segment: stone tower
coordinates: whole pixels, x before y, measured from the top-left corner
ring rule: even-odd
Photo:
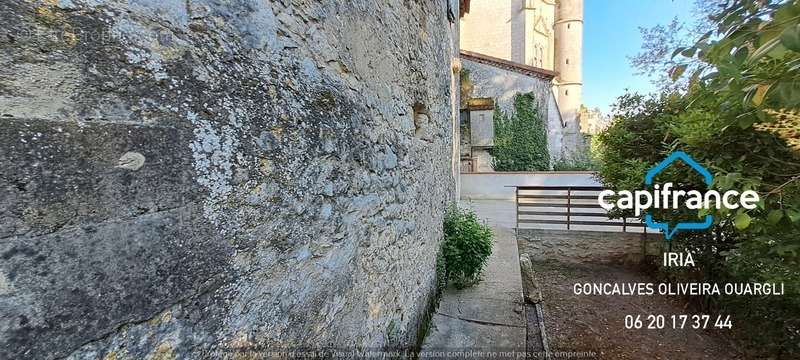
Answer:
[[[583,0],[470,0],[469,11],[460,21],[460,50],[537,68],[533,72],[544,74],[555,73],[556,77],[552,79],[552,86],[536,88],[544,103],[552,104],[547,114],[548,146],[552,146],[550,153],[554,160],[580,157],[587,149],[580,125],[580,110],[582,102],[582,66]],[[501,98],[505,95],[531,91],[527,81],[518,82],[476,73],[472,75],[476,87],[484,89],[475,91],[489,98]],[[507,111],[511,101],[502,100],[497,103]],[[508,66],[499,66],[507,70]],[[543,104],[540,109],[547,108]]]
[[[556,5],[554,29],[555,33],[555,71],[559,74],[556,80],[557,97],[560,111],[568,132],[578,133],[580,129],[577,117],[582,103],[581,95],[582,91],[582,44],[583,22],[583,0],[558,0]],[[578,145],[565,143],[564,146]]]

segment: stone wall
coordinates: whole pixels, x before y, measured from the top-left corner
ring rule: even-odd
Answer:
[[[526,253],[535,261],[557,260],[567,262],[589,262],[637,264],[643,260],[645,255],[659,254],[658,248],[663,245],[663,236],[659,234],[627,233],[617,232],[529,229],[517,229],[517,236],[518,246],[521,254]]]
[[[451,60],[457,47],[457,25],[448,22],[447,2],[372,1],[152,0],[8,0],[0,8],[0,60],[0,277],[0,359],[104,358],[195,358],[232,349],[335,346],[366,349],[413,345],[435,283],[435,259],[441,236],[442,209],[455,198],[453,99],[458,104]]]
[[[512,71],[468,60],[462,60],[465,69],[469,70],[470,79],[474,87],[471,94],[472,98],[493,98],[501,109],[508,112],[513,111],[513,99],[516,94],[533,92],[536,98],[539,112],[543,117],[547,132],[548,150],[551,157],[551,162],[562,158],[565,151],[562,145],[565,134],[555,97],[552,90],[552,83],[545,79],[525,75]]]

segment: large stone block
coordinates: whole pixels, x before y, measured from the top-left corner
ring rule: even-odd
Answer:
[[[517,238],[520,251],[529,254],[531,261],[556,260],[566,262],[588,262],[638,264],[642,262],[647,254],[653,254],[653,247],[663,244],[663,237],[659,234],[630,233],[598,231],[555,230],[539,229],[518,229]]]
[[[370,1],[116,1],[94,0],[36,1],[11,0],[0,7],[0,64],[0,248],[0,358],[197,358],[219,351],[329,346],[362,349],[412,346],[435,283],[435,257],[441,238],[441,216],[446,205],[454,200],[452,107],[454,75],[449,66],[458,34],[447,18],[445,2]],[[417,108],[425,109],[425,124],[414,122]]]

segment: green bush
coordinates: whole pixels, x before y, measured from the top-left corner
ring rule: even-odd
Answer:
[[[709,283],[771,282],[785,283],[786,295],[771,297],[710,297],[701,305],[704,312],[735,314],[739,333],[745,339],[757,343],[753,348],[765,352],[749,354],[757,358],[770,354],[790,357],[800,355],[800,299],[796,290],[800,287],[800,220],[800,186],[794,178],[800,171],[798,156],[790,154],[786,144],[772,134],[729,124],[740,119],[741,109],[728,105],[729,112],[720,111],[719,97],[696,90],[692,97],[626,95],[619,99],[615,122],[607,131],[599,136],[602,141],[600,178],[604,186],[617,190],[633,190],[645,188],[643,181],[645,172],[674,150],[684,150],[712,172],[715,178],[712,188],[721,192],[729,190],[756,190],[763,199],[756,210],[711,209],[716,222],[710,230],[701,232],[679,232],[671,243],[673,250],[693,252],[698,265],[689,272],[662,269],[670,282],[691,282],[699,276]],[[707,187],[696,173],[686,166],[675,165],[655,177],[675,181],[678,188],[702,190]],[[671,222],[698,219],[705,214],[684,210],[653,210],[654,218]],[[614,210],[613,215],[620,216],[624,213]]]
[[[585,143],[589,145],[587,149],[578,151],[569,156],[571,157],[556,160],[553,164],[553,171],[595,171],[599,169],[599,164],[598,159],[600,148],[599,149],[600,143],[596,136],[585,134],[583,134]]]
[[[446,212],[443,224],[444,234],[444,242],[442,250],[442,258],[444,266],[444,273],[445,283],[449,282],[459,287],[468,286],[477,282],[482,271],[492,251],[492,232],[488,226],[479,222],[475,213],[469,210],[460,209],[452,205]]]
[[[667,92],[649,97],[628,94],[620,98],[615,108],[615,121],[599,138],[601,143],[599,176],[605,186],[617,190],[643,189],[643,173],[674,150],[684,150],[714,174],[712,189],[720,192],[754,190],[762,196],[756,209],[710,209],[716,222],[708,231],[679,233],[670,244],[678,249],[692,251],[698,265],[689,272],[672,269],[661,269],[670,281],[688,282],[700,277],[706,282],[726,283],[753,282],[784,283],[786,292],[785,296],[717,296],[704,299],[703,311],[732,314],[736,317],[735,333],[754,343],[746,357],[800,358],[800,180],[800,150],[796,134],[800,126],[800,1],[735,1],[711,19],[717,27],[700,38],[693,47],[674,49],[672,61],[684,62],[673,69],[672,78],[685,78],[687,87],[678,92]],[[674,166],[658,175],[668,179],[681,179],[676,188],[705,190],[706,186],[698,176],[686,166]],[[708,211],[654,211],[655,218],[672,222],[703,217]],[[697,70],[687,73],[689,65]]]
[[[514,98],[514,112],[509,116],[497,107],[494,115],[495,137],[494,147],[491,152],[493,158],[493,167],[495,171],[542,171],[549,170],[549,154],[547,144],[547,137],[542,118],[538,111],[536,101],[532,92],[525,94],[517,94]]]

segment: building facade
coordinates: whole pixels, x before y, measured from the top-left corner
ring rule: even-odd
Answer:
[[[557,101],[552,89],[555,72],[550,71],[497,58],[461,50],[461,58],[464,69],[468,71],[469,93],[462,112],[461,155],[463,172],[493,172],[491,152],[494,142],[493,112],[496,108],[507,113],[513,111],[514,95],[532,93],[536,100],[536,106],[542,117],[547,136],[547,144],[551,162],[564,158],[563,143],[565,128],[558,110]]]
[[[461,20],[461,51],[470,54],[495,58],[534,69],[532,79],[547,79],[554,98],[557,120],[549,118],[554,114],[544,113],[550,149],[552,159],[569,158],[585,150],[579,116],[582,100],[582,56],[583,0],[471,0],[468,12]],[[508,86],[499,78],[485,78],[475,81],[475,88],[492,88],[495,93],[481,93],[483,97],[510,98],[509,93],[519,89],[517,81]],[[502,106],[503,100],[499,99],[498,103]],[[558,130],[551,126],[562,126]],[[554,144],[559,148],[553,149]]]

